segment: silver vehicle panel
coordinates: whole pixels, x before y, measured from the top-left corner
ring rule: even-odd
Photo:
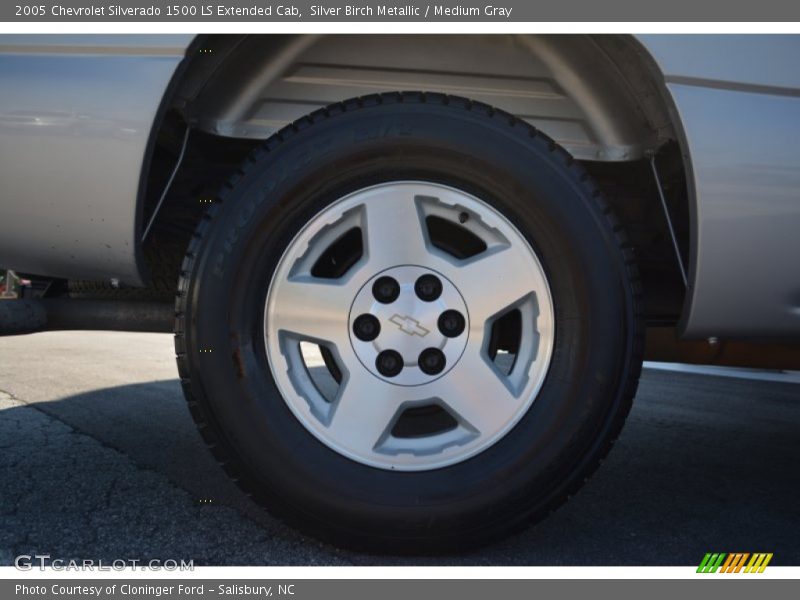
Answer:
[[[663,72],[668,90],[677,108],[690,161],[690,192],[693,196],[694,218],[689,292],[681,326],[688,337],[797,337],[800,333],[800,97],[800,71],[795,67],[800,56],[800,36],[714,36],[647,36],[642,39]]]
[[[192,36],[6,36],[0,37],[0,233],[0,259],[4,266],[27,272],[63,277],[93,279],[116,278],[133,284],[142,282],[137,256],[137,197],[143,160],[158,106]]]

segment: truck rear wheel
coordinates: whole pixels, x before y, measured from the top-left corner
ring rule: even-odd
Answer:
[[[618,224],[583,169],[550,139],[510,115],[468,100],[433,94],[405,93],[370,96],[327,107],[280,131],[248,159],[201,222],[184,262],[177,300],[176,350],[183,387],[192,413],[212,451],[242,488],[276,515],[312,535],[350,547],[380,551],[424,553],[461,549],[493,540],[543,516],[571,495],[595,469],[620,431],[636,388],[643,354],[639,291],[633,260]]]

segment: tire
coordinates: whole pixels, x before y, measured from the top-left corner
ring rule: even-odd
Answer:
[[[436,94],[394,93],[359,98],[316,111],[272,136],[229,181],[198,227],[183,264],[178,292],[175,344],[180,375],[190,411],[211,451],[241,488],[275,515],[311,535],[341,546],[376,552],[426,554],[468,549],[501,538],[545,516],[578,490],[607,453],[621,429],[636,390],[643,352],[639,286],[632,253],[621,227],[584,170],[552,140],[511,115],[474,101]],[[403,302],[416,303],[404,281],[418,277],[429,265],[397,259],[401,266],[377,273],[362,273],[400,239],[369,215],[388,204],[365,201],[349,212],[342,209],[374,192],[388,199],[409,194],[428,231],[424,243],[444,287],[436,302],[465,312],[466,331],[441,342],[447,368],[426,376],[406,355],[396,380],[367,353],[379,343],[355,341],[355,314],[343,316],[339,298],[363,279],[351,311],[384,310],[369,297],[381,272],[399,280]],[[281,323],[329,323],[347,323],[351,342],[320,343],[328,372],[340,387],[326,409],[305,377],[314,369],[297,368],[296,339]],[[359,439],[370,429],[333,427],[345,397],[361,401],[354,415],[372,426],[376,402],[423,396],[426,389],[437,390],[431,405],[404,404],[373,447]],[[351,261],[332,245],[308,268],[320,241],[354,213],[362,219]],[[335,281],[330,293],[301,295],[297,306],[283,300],[300,267]],[[378,320],[389,339],[414,344],[438,325],[396,313],[398,331],[387,320]],[[532,282],[539,272],[538,288],[505,312],[486,319],[491,303]],[[448,226],[434,236],[433,211],[475,228],[478,241]],[[433,414],[456,422],[426,435],[396,431],[401,422],[428,427]],[[500,268],[462,271],[492,257],[497,243]],[[509,374],[501,375],[498,359],[506,349],[516,358]],[[485,390],[503,390],[492,377],[498,377],[513,398],[507,405]],[[320,217],[345,211],[323,227]],[[310,238],[305,255],[295,245]],[[306,301],[322,309],[303,313]],[[485,282],[462,276],[482,272]],[[345,369],[329,368],[340,360]]]

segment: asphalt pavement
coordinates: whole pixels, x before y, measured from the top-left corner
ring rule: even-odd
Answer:
[[[383,564],[526,565],[696,565],[706,552],[773,552],[775,565],[800,565],[800,384],[645,369],[627,427],[604,465],[576,496],[542,523],[503,542],[467,554],[430,558],[404,558],[350,553],[299,535],[254,505],[229,482],[202,443],[185,406],[177,377],[171,335],[99,332],[52,332],[0,339],[0,564],[11,564],[15,555],[40,553],[67,559],[193,559],[196,565],[360,565]]]

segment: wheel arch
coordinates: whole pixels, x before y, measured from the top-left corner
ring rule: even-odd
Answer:
[[[193,127],[215,135],[263,140],[286,124],[326,104],[360,95],[408,89],[451,93],[479,100],[526,119],[564,146],[579,160],[618,161],[634,160],[669,139],[675,139],[675,114],[669,109],[660,72],[642,44],[631,36],[485,35],[430,36],[412,35],[214,35],[198,36],[192,45],[172,103]]]
[[[162,118],[157,119],[153,139],[168,129],[187,125],[193,129],[191,145],[201,145],[200,137],[216,140],[245,153],[285,125],[319,107],[359,95],[392,90],[415,89],[466,96],[511,112],[536,126],[587,165],[610,170],[614,177],[635,179],[643,186],[650,186],[646,193],[620,202],[652,205],[650,227],[660,229],[663,236],[665,226],[649,171],[643,168],[649,153],[670,146],[677,156],[680,184],[688,187],[692,181],[677,111],[673,107],[660,70],[642,42],[630,35],[467,35],[445,36],[399,35],[204,35],[194,38],[162,104]],[[144,170],[146,194],[140,194],[140,207],[146,224],[165,181],[163,163],[160,181],[151,176],[158,160],[151,156]],[[678,321],[685,298],[685,289],[671,284],[667,301],[655,300],[651,312],[661,320]],[[693,231],[693,192],[689,190],[679,198],[684,232]],[[170,207],[176,200],[171,193],[156,219],[156,225],[172,218]],[[677,271],[674,255],[661,256],[661,260]],[[686,234],[684,256],[690,256],[690,236]],[[192,219],[199,219],[202,213],[195,205]]]

